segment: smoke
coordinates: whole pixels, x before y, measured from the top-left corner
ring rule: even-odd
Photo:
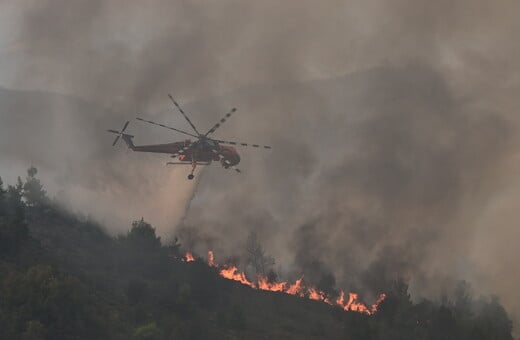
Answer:
[[[86,211],[121,232],[128,220],[143,217],[156,225],[163,237],[182,230],[191,245],[201,253],[211,247],[224,256],[237,254],[251,230],[255,230],[267,251],[275,257],[282,273],[289,276],[308,271],[317,279],[332,272],[340,288],[378,292],[398,275],[410,279],[415,296],[435,293],[459,279],[468,279],[480,293],[497,293],[511,313],[520,313],[520,299],[515,289],[520,281],[516,260],[518,174],[518,105],[520,45],[515,38],[520,25],[515,15],[520,5],[514,1],[355,1],[324,3],[301,1],[296,5],[271,1],[253,2],[153,1],[144,6],[141,1],[30,1],[1,3],[0,8],[12,20],[2,20],[2,31],[13,33],[1,39],[0,84],[19,91],[2,91],[0,103],[0,170],[11,175],[31,163],[39,167],[45,183],[74,209]],[[186,106],[198,128],[207,129],[232,106],[240,110],[214,134],[221,138],[273,145],[272,151],[242,149],[241,175],[214,166],[204,171],[198,184],[185,181],[186,169],[164,167],[165,157],[124,152],[110,147],[111,137],[102,130],[116,128],[142,111],[150,118],[181,127],[186,123],[176,113],[163,111],[170,105],[165,95],[170,92]],[[130,128],[138,144],[183,138],[134,122]]]
[[[309,263],[323,263],[323,273],[334,270],[339,283],[352,287],[381,289],[399,275],[413,276],[422,291],[437,288],[430,276],[437,277],[459,272],[470,260],[467,255],[472,244],[467,235],[472,233],[475,210],[480,208],[481,200],[492,193],[495,188],[487,188],[486,180],[494,181],[509,150],[511,129],[504,118],[495,113],[471,111],[464,102],[456,100],[439,74],[424,64],[411,64],[401,67],[382,67],[331,80],[310,83],[293,96],[280,88],[268,89],[257,87],[251,92],[241,91],[233,101],[244,100],[239,107],[249,105],[257,111],[272,112],[273,119],[279,111],[270,103],[262,104],[249,97],[261,92],[276,103],[283,96],[285,112],[297,112],[297,116],[283,128],[283,118],[277,120],[279,128],[275,151],[267,155],[251,155],[241,164],[260,179],[222,177],[217,171],[207,173],[186,222],[204,229],[221,243],[216,245],[233,252],[251,230],[256,230],[275,257],[284,264],[294,264],[297,270],[308,271]],[[235,235],[223,239],[220,235]],[[213,214],[219,210],[218,220]]]
[[[113,233],[126,232],[131,221],[143,217],[154,224],[163,237],[171,237],[174,227],[183,217],[189,203],[193,197],[197,181],[189,182],[185,181],[186,169],[166,167],[167,158],[128,152],[122,141],[114,148],[110,146],[115,136],[104,131],[108,127],[120,129],[125,119],[132,119],[128,115],[115,112],[69,97],[39,92],[24,92],[0,89],[0,97],[3,127],[0,137],[0,153],[2,157],[2,176],[13,183],[16,175],[24,175],[26,168],[32,164],[39,168],[39,173],[49,193],[60,203],[75,211],[85,214],[106,224]],[[153,131],[141,125],[142,131],[136,139],[141,142],[155,139],[145,137]],[[131,124],[128,129],[131,134],[136,130],[137,124]],[[161,138],[168,138],[167,134]]]

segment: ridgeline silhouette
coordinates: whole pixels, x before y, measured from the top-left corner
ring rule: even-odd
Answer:
[[[512,322],[496,298],[473,298],[468,284],[462,281],[455,291],[438,302],[427,300],[412,302],[406,282],[398,280],[386,290],[387,296],[375,315],[370,316],[353,312],[345,312],[322,303],[284,294],[254,290],[219,276],[217,270],[200,261],[182,262],[182,245],[175,239],[164,246],[152,226],[142,219],[134,222],[127,234],[112,238],[100,225],[88,218],[74,215],[62,209],[48,197],[37,177],[37,169],[31,166],[24,183],[19,176],[17,183],[5,187],[0,178],[0,339],[283,339],[343,339],[384,340],[431,339],[456,340],[512,339]],[[260,244],[252,237],[245,246],[251,253],[250,262],[260,271],[265,273],[273,259],[266,257]],[[322,284],[334,291],[334,277]]]

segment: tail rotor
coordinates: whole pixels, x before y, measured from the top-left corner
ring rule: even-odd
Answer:
[[[123,135],[127,135],[124,133],[127,128],[129,124],[129,121],[126,121],[126,122],[121,130],[121,131],[112,130],[112,129],[107,130],[108,132],[113,133],[117,135],[112,145],[113,146],[115,146],[119,140]],[[128,135],[129,137],[133,137],[132,135]]]

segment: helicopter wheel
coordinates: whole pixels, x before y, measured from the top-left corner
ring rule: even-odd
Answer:
[[[187,178],[190,180],[191,180],[195,177],[194,176],[193,174],[189,174]]]

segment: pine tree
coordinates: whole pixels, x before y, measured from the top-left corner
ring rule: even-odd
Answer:
[[[17,177],[17,182],[15,187],[14,187],[18,194],[22,195],[23,191],[23,183],[20,176]]]
[[[161,245],[160,237],[157,237],[154,228],[141,217],[141,220],[133,222],[131,230],[127,233],[126,240],[131,244],[137,247],[144,249],[160,249]]]
[[[5,196],[6,191],[3,186],[3,182],[1,176],[0,179],[0,197],[4,197],[4,194]]]
[[[16,186],[9,185],[7,191],[7,204],[6,204],[9,217],[10,217],[10,222],[15,224],[19,224],[24,223],[25,219],[25,206],[22,200],[23,185],[21,181],[20,177],[18,177],[18,182]]]
[[[248,237],[245,248],[246,252],[246,260],[248,264],[252,265],[252,266],[257,274],[266,275],[270,268],[275,264],[275,260],[273,258],[266,254],[266,252],[260,244],[257,236],[255,232],[251,232]]]
[[[5,211],[6,209],[5,205],[6,195],[7,191],[4,189],[3,184],[2,178],[0,176],[0,216],[1,216],[5,215]]]
[[[28,176],[27,176],[25,184],[23,186],[23,196],[28,206],[40,206],[44,204],[47,199],[45,190],[43,190],[43,186],[40,182],[40,180],[35,177],[38,171],[35,167],[31,166],[27,171]]]
[[[9,185],[6,193],[5,210],[5,219],[0,222],[0,254],[6,254],[11,255],[16,253],[28,237],[28,228],[25,219],[25,206],[21,199],[22,195],[21,182],[20,177],[16,186]]]

